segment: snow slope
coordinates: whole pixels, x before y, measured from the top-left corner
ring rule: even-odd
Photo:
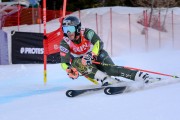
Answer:
[[[72,80],[68,78],[65,72],[61,69],[59,64],[48,64],[47,69],[48,81],[46,85],[43,84],[43,64],[20,64],[18,65],[0,65],[0,120],[85,120],[83,119],[90,120],[110,120],[108,119],[115,120],[180,120],[180,113],[179,115],[180,108],[180,94],[177,92],[180,91],[180,83],[176,82],[176,83],[158,87],[148,89],[120,95],[110,96],[105,95],[102,91],[92,94],[83,95],[75,98],[67,98],[65,95],[65,91],[69,89],[76,88],[90,87],[94,86],[91,82],[82,77],[77,80]],[[168,74],[180,76],[180,55],[180,50],[173,50],[169,48],[167,49],[162,49],[157,51],[145,52],[129,54],[124,54],[119,57],[113,57],[114,62],[118,65],[134,67],[160,72]],[[169,78],[170,81],[172,78],[161,76],[164,78]],[[53,25],[58,25],[55,23],[51,25],[54,27]],[[26,30],[28,31],[29,27],[27,26]],[[119,9],[121,10],[121,6]]]

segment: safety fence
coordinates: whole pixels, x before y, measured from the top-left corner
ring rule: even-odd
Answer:
[[[178,9],[158,10],[154,11],[150,20],[150,11],[141,9],[141,12],[133,13],[118,13],[117,9],[113,8],[109,8],[106,12],[102,13],[100,9],[96,9],[95,11],[88,12],[84,10],[85,11],[79,11],[72,14],[80,18],[83,26],[88,27],[94,29],[104,42],[105,44],[105,49],[113,56],[118,56],[122,53],[130,52],[147,51],[148,51],[165,48],[172,49],[180,49],[180,42],[179,38],[180,30],[179,31],[180,25],[180,15],[178,15]]]
[[[17,31],[21,31],[20,30],[19,26],[21,25],[25,25],[25,24],[29,25],[34,24],[39,24],[39,26],[41,26],[43,17],[42,11],[43,13],[43,11],[41,7],[35,8],[24,8],[20,6],[19,7],[18,6],[19,10],[19,11],[9,16],[3,16],[5,17],[5,21],[3,23],[3,27],[14,26],[18,26]],[[59,18],[62,16],[62,10],[47,10],[47,14],[46,12],[47,17],[46,18],[47,22],[54,19]],[[69,14],[73,12],[71,12],[66,12],[66,14]],[[41,29],[41,27],[38,28]],[[39,32],[41,31],[40,29]]]

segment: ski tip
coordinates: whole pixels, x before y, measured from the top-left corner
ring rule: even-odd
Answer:
[[[107,87],[104,89],[104,93],[107,95],[111,95],[120,94],[124,92],[127,87],[126,86],[123,86],[119,87]]]
[[[67,90],[66,92],[66,96],[69,97],[74,97],[73,92],[73,90]]]
[[[111,87],[107,87],[104,89],[104,93],[108,95],[112,95]]]

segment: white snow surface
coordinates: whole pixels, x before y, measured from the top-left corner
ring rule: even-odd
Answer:
[[[16,65],[0,65],[0,120],[180,120],[179,110],[180,112],[180,83],[171,77],[159,76],[168,80],[168,82],[162,82],[163,86],[154,87],[147,89],[134,92],[111,96],[106,95],[101,91],[96,92],[83,95],[73,98],[66,97],[65,92],[69,89],[75,89],[95,87],[91,82],[80,76],[77,80],[72,80],[67,76],[65,71],[61,69],[60,64],[47,64],[47,84],[44,86],[43,79],[43,64],[20,64]],[[167,49],[129,54],[123,54],[119,57],[113,57],[114,62],[118,65],[123,66],[135,67],[152,71],[155,71],[167,74],[180,76],[180,50],[167,48]],[[53,23],[52,21],[47,24],[55,29],[58,23]],[[24,26],[22,27],[28,31],[29,27]],[[134,7],[131,12],[136,12]],[[123,12],[126,9],[122,7]],[[120,6],[118,10],[122,10]],[[151,75],[155,77],[159,75]],[[137,12],[140,9],[136,8]],[[94,9],[90,9],[89,12],[93,10]],[[105,10],[104,7],[101,11]],[[178,12],[180,10],[176,8]],[[54,22],[58,22],[56,19]]]

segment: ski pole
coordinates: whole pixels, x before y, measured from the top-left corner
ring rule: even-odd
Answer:
[[[137,68],[130,67],[124,66],[119,66],[127,69],[128,69],[141,71],[144,72],[146,72],[156,74],[164,76],[167,76],[175,78],[180,78],[177,76],[171,75],[158,72],[157,72],[146,70],[141,69]],[[116,66],[118,65],[113,65],[99,62],[95,62],[95,61],[92,63],[101,65],[106,66]]]

